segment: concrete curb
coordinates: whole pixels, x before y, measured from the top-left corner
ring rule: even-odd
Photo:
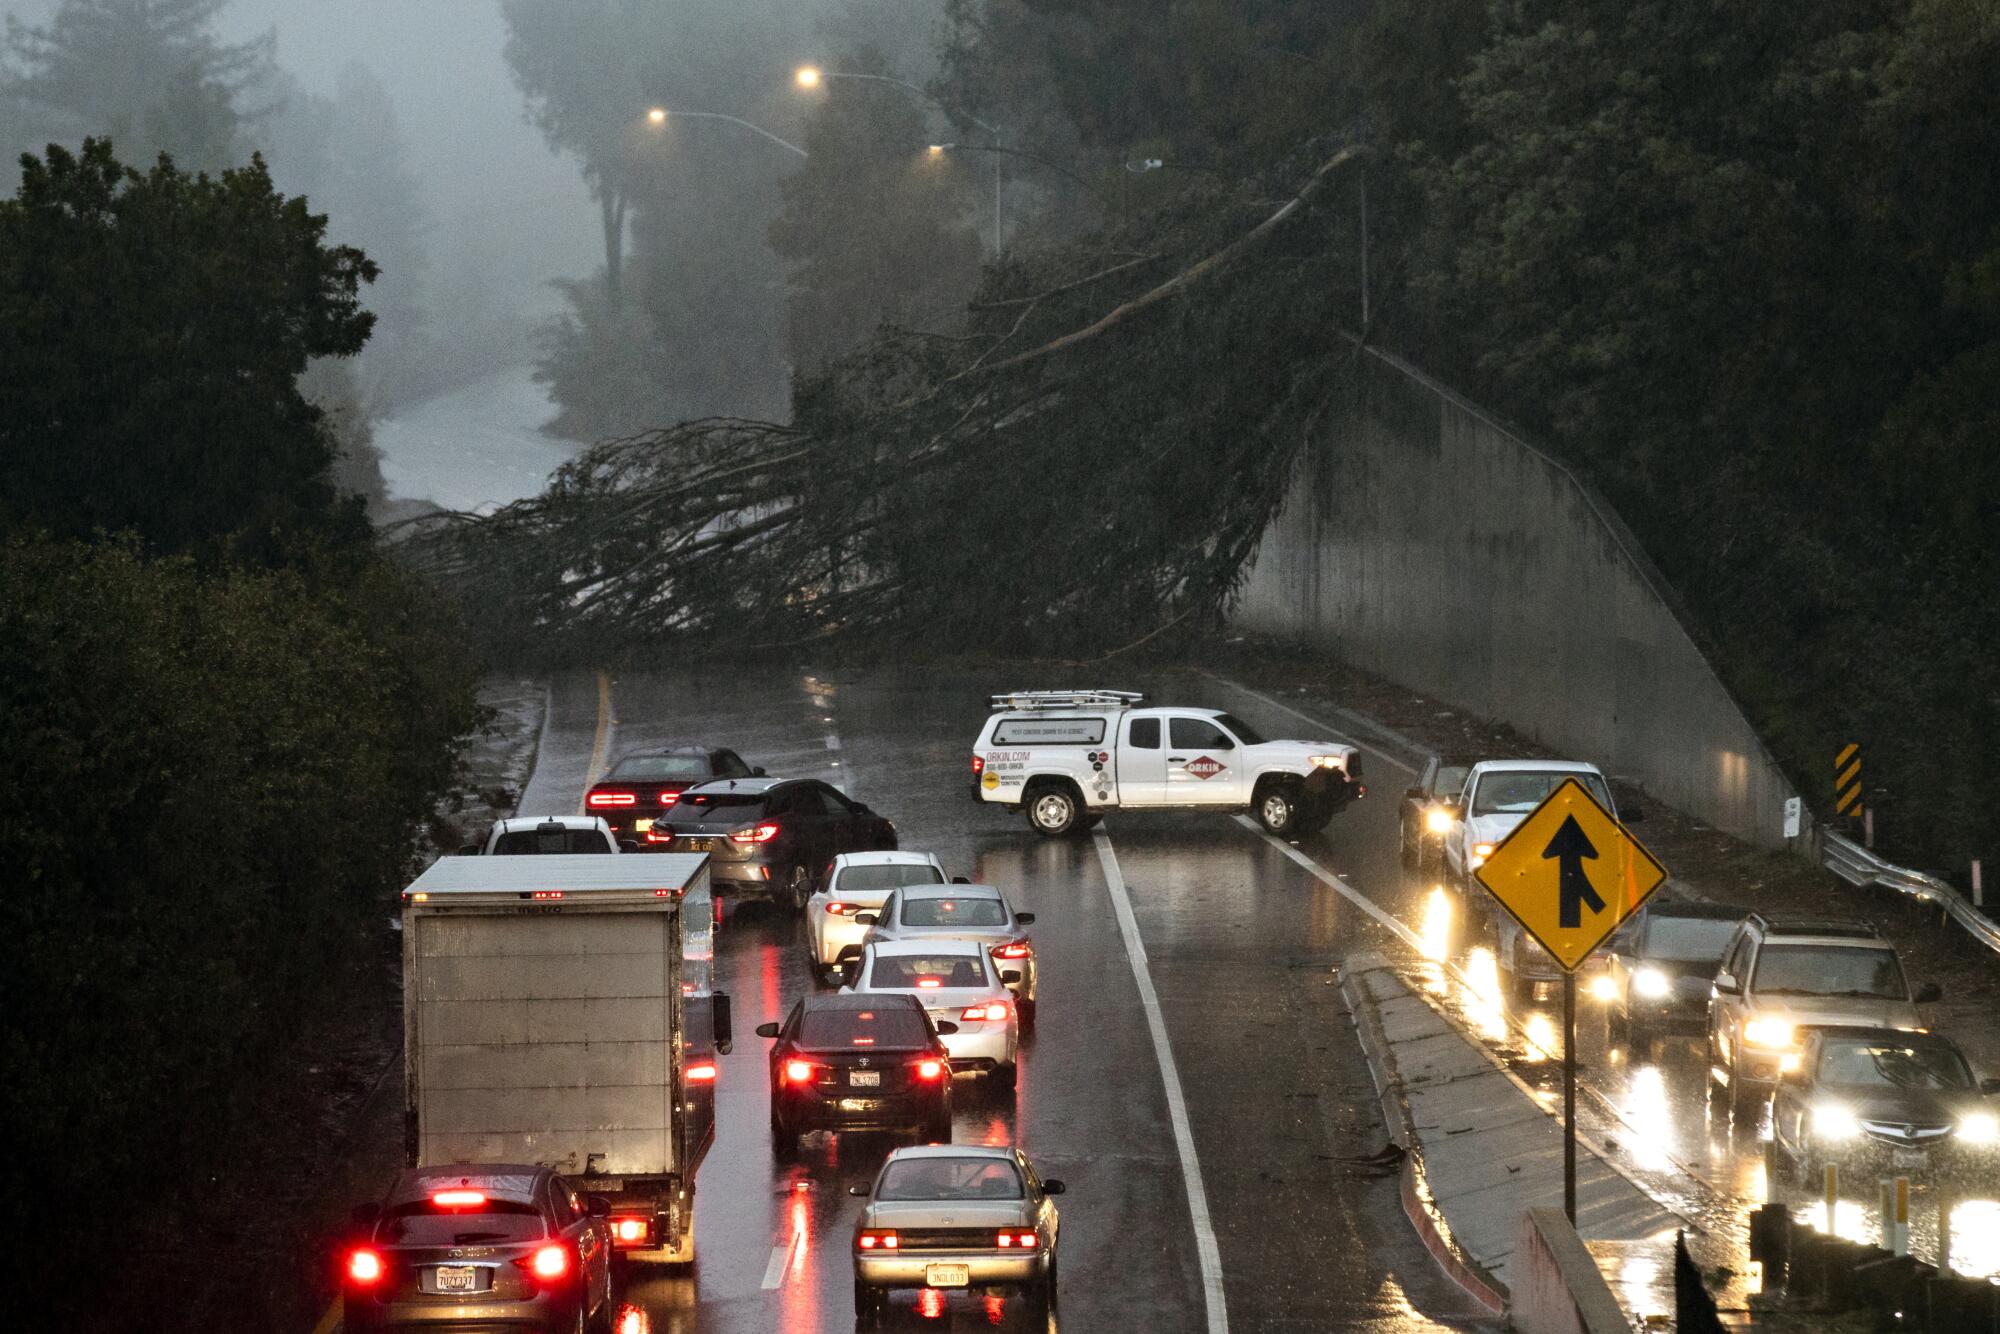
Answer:
[[[1424,1167],[1423,1150],[1407,1106],[1400,1071],[1382,1031],[1373,994],[1360,980],[1367,971],[1388,966],[1380,955],[1363,954],[1341,969],[1341,987],[1380,1101],[1389,1138],[1407,1151],[1400,1170],[1400,1191],[1404,1212],[1419,1238],[1447,1276],[1482,1307],[1499,1317],[1508,1311],[1508,1289],[1461,1249],[1444,1217],[1431,1200]]]

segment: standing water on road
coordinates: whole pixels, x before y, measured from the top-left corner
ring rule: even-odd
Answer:
[[[543,435],[539,429],[555,412],[544,387],[533,380],[530,366],[516,366],[455,391],[412,406],[376,424],[374,439],[382,454],[382,470],[393,497],[432,501],[446,509],[465,510],[495,507],[542,491],[550,472],[574,455],[578,447]]]

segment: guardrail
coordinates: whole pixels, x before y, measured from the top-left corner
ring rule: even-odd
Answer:
[[[2000,954],[2000,926],[1969,904],[1956,888],[1936,878],[1886,862],[1867,849],[1834,831],[1821,829],[1821,864],[1845,881],[1856,886],[1876,884],[1941,909],[1988,949]]]

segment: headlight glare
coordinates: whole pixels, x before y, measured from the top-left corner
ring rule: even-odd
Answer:
[[[1476,869],[1484,864],[1494,851],[1494,845],[1487,843],[1476,843],[1473,848],[1470,863],[1471,868]]]
[[[1773,1019],[1750,1020],[1743,1028],[1743,1041],[1746,1046],[1768,1050],[1789,1048],[1794,1045],[1795,1035],[1794,1025],[1786,1021]]]
[[[1856,1138],[1860,1132],[1860,1124],[1851,1109],[1836,1103],[1820,1103],[1812,1109],[1812,1122],[1814,1134],[1819,1137],[1831,1140],[1842,1140]]]
[[[1425,827],[1430,833],[1441,834],[1448,833],[1455,822],[1450,812],[1446,808],[1433,806],[1429,809],[1425,818]]]
[[[1634,972],[1632,982],[1633,989],[1639,996],[1649,999],[1660,999],[1669,995],[1672,989],[1670,980],[1660,969],[1649,967],[1641,967]]]
[[[1316,767],[1331,768],[1344,768],[1344,757],[1340,755],[1314,755],[1308,757],[1310,763]]]
[[[1599,975],[1591,980],[1588,993],[1597,1000],[1608,1002],[1617,999],[1617,988],[1615,980],[1607,975]]]
[[[1970,1144],[1989,1145],[2000,1141],[2000,1120],[1990,1113],[1974,1112],[1968,1114],[1959,1121],[1958,1134],[1961,1141]]]

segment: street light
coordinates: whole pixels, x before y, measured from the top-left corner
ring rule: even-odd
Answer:
[[[654,129],[663,129],[671,118],[715,120],[730,123],[749,130],[802,158],[810,157],[806,149],[781,137],[762,127],[746,120],[729,114],[700,111],[673,111],[660,107],[653,107],[647,113],[647,121]]]
[[[648,119],[651,124],[656,127],[664,126],[669,115],[664,108],[655,107],[648,111]]]
[[[808,65],[799,68],[796,73],[796,82],[802,88],[808,89],[815,88],[820,84],[822,77],[822,72],[814,66]]]

